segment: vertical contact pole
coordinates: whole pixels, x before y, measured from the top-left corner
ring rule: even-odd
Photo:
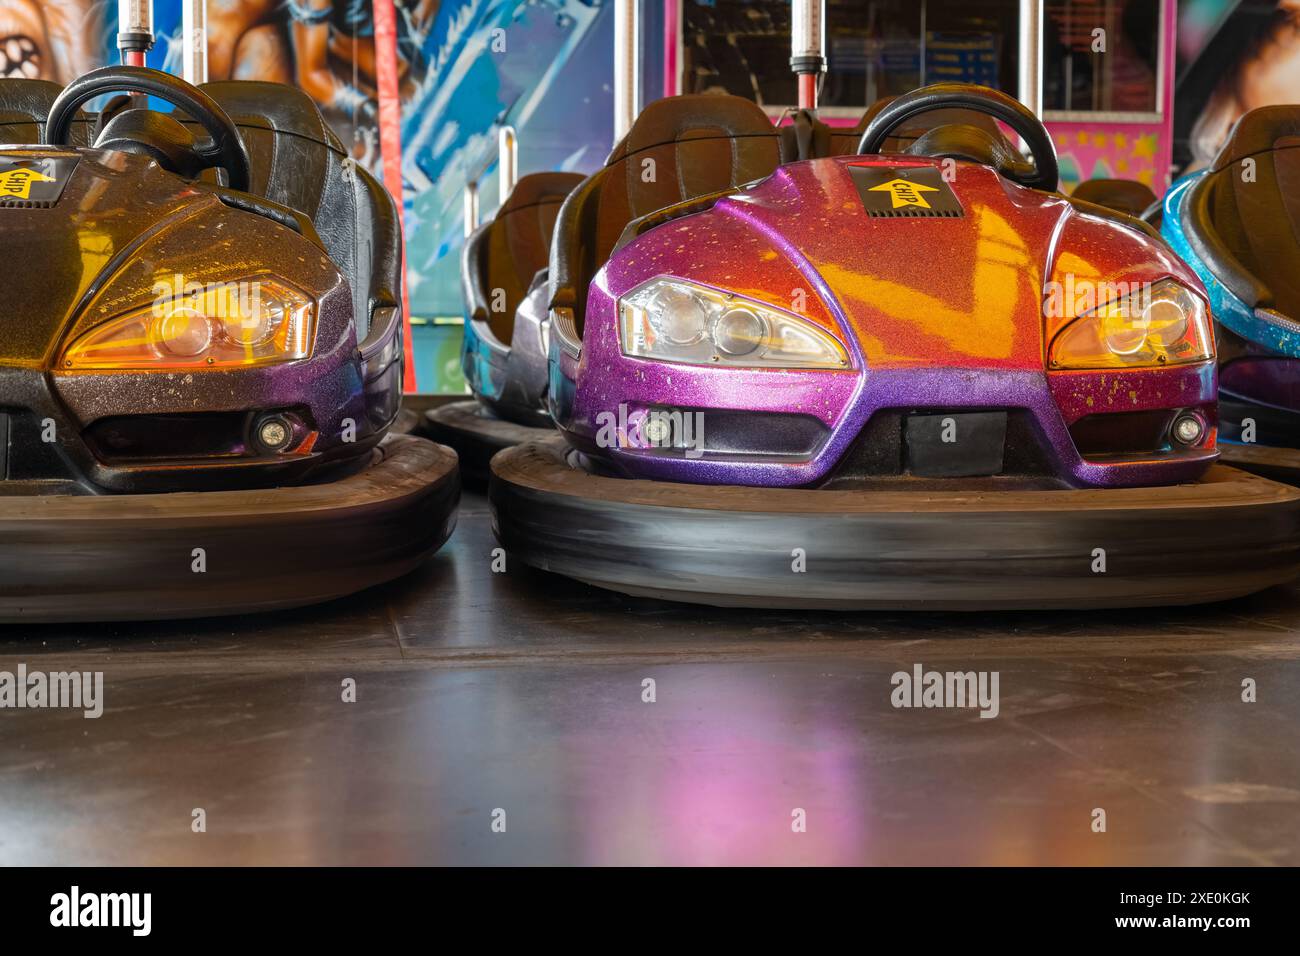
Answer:
[[[117,44],[122,56],[123,63],[132,66],[145,66],[145,56],[154,43],[152,6],[151,0],[119,0]]]
[[[1023,104],[1041,119],[1042,113],[1042,61],[1043,19],[1042,0],[1021,0],[1019,14],[1020,27],[1019,42],[1018,97]]]
[[[503,205],[513,190],[518,178],[517,145],[517,136],[514,127],[506,125],[500,128],[498,132],[499,205]]]
[[[664,77],[663,88],[665,97],[681,94],[681,65],[680,60],[682,23],[681,18],[681,0],[666,0],[666,6],[664,24]]]
[[[826,67],[824,52],[825,32],[825,0],[793,0],[792,11],[791,52],[790,64],[798,79],[798,105],[800,109],[815,110],[817,106],[819,80]]]
[[[1156,177],[1152,187],[1160,194],[1168,187],[1172,166],[1174,94],[1174,79],[1176,68],[1176,38],[1178,17],[1177,0],[1164,0],[1162,11],[1162,29],[1159,46],[1160,64],[1157,87],[1158,107],[1161,112],[1161,136],[1157,155]]]
[[[466,184],[463,196],[463,235],[467,240],[479,225],[478,181],[473,181]]]
[[[615,0],[614,13],[614,138],[616,143],[625,136],[639,112],[641,60],[639,40],[640,0]]]
[[[379,132],[384,184],[394,199],[402,227],[402,307],[404,366],[403,391],[414,392],[417,386],[412,343],[409,298],[406,279],[406,244],[405,240],[403,186],[401,168],[401,106],[399,93],[397,21],[394,0],[374,0],[373,7]]]
[[[206,0],[183,0],[182,19],[183,46],[182,55],[182,76],[189,83],[199,85],[208,82],[207,34],[206,29]]]

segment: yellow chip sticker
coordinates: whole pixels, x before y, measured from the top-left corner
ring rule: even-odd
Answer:
[[[908,219],[919,218],[957,218],[963,216],[963,208],[950,183],[945,180],[940,166],[919,163],[902,166],[864,158],[846,164],[867,214],[874,218]]]
[[[936,188],[919,183],[915,183],[902,179],[895,179],[869,188],[873,192],[888,192],[892,201],[892,208],[913,207],[929,209],[930,205],[921,193],[928,192],[939,192]]]
[[[33,183],[43,182],[48,183],[56,182],[55,178],[44,174],[34,169],[23,167],[19,167],[0,172],[0,196],[15,198],[24,200],[29,199]]]
[[[20,152],[0,153],[0,206],[22,206],[48,208],[58,202],[78,165],[80,157],[63,150],[38,153],[34,150],[24,150]]]

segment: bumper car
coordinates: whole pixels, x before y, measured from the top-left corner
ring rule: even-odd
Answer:
[[[794,608],[1088,608],[1193,603],[1239,596],[1293,578],[1300,567],[1300,498],[1296,490],[1216,463],[1216,371],[1205,291],[1189,268],[1142,221],[1059,194],[1052,142],[1039,121],[1013,99],[984,88],[946,84],[898,97],[868,121],[852,154],[782,164],[780,135],[753,103],[729,96],[682,96],[651,103],[601,169],[569,196],[559,214],[551,254],[548,404],[561,435],[505,450],[493,459],[490,495],[497,537],[510,553],[533,566],[624,593],[717,605]],[[1000,133],[965,121],[930,128],[901,153],[880,154],[881,145],[922,113],[944,109],[970,110],[1005,122],[1028,144],[1026,161]]]
[[[562,200],[585,178],[575,173],[545,172],[521,177],[492,220],[470,234],[461,257],[461,281],[466,310],[462,355],[463,371],[475,399],[442,405],[426,412],[424,434],[457,450],[466,479],[487,481],[489,459],[503,448],[550,434],[554,429],[544,401],[547,382],[547,267],[553,226]]]
[[[1199,275],[1208,292],[1216,326],[1220,382],[1221,450],[1225,461],[1290,483],[1300,483],[1300,271],[1300,119],[1300,106],[1273,106],[1250,111],[1240,119],[1212,165],[1177,182],[1166,197],[1162,230],[1172,246]]]
[[[298,90],[266,83],[221,81],[198,88],[158,71],[124,66],[93,71],[64,88],[41,80],[0,80],[1,142],[0,157],[0,243],[11,266],[0,377],[0,620],[121,620],[199,616],[290,607],[341,596],[399,576],[440,546],[453,527],[459,487],[455,453],[426,440],[388,433],[402,398],[401,234],[393,201],[366,171],[352,164],[310,100]],[[109,99],[99,115],[79,109],[101,95]],[[144,108],[145,96],[175,108],[168,112]]]

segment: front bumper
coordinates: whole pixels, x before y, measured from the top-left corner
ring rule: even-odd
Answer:
[[[78,484],[84,492],[138,493],[262,487],[311,481],[338,466],[361,464],[382,436],[386,422],[373,421],[358,382],[356,365],[322,365],[314,360],[256,369],[192,373],[121,373],[47,374],[35,369],[0,365],[0,415],[5,416],[6,470],[0,473],[0,495],[6,480],[58,480]],[[260,454],[253,449],[247,429],[264,415],[280,415],[293,424],[294,444],[284,452]],[[352,441],[339,441],[349,421]]]
[[[456,456],[450,449],[411,436],[390,436],[376,448],[370,466],[334,483],[245,491],[219,491],[111,496],[0,495],[0,621],[109,621],[179,618],[240,613],[300,606],[343,596],[402,575],[440,547],[454,527],[460,487]]]
[[[576,389],[555,389],[558,396],[573,395],[560,425],[573,444],[630,477],[707,484],[737,484],[772,487],[816,486],[836,477],[837,470],[878,415],[1008,410],[1024,418],[1045,466],[1044,474],[1072,487],[1124,487],[1171,484],[1196,480],[1214,460],[1215,382],[1213,363],[1126,372],[1059,372],[949,368],[887,368],[856,372],[764,372],[682,367],[602,355],[598,372],[593,357],[583,354],[587,368],[575,367]],[[634,421],[649,408],[662,407],[664,395],[702,411],[699,422],[707,433],[711,410],[748,410],[758,422],[794,412],[820,421],[826,438],[806,457],[674,455],[601,439],[602,422]],[[1070,430],[1081,420],[1162,411],[1195,413],[1205,424],[1204,440],[1190,448],[1165,448],[1083,457]]]

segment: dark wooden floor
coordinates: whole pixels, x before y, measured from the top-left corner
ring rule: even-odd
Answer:
[[[259,617],[147,625],[15,627],[0,630],[0,670],[102,670],[106,684],[103,718],[56,710],[0,710],[0,863],[665,863],[1300,864],[1300,587],[1206,608],[1115,613],[983,615],[749,613],[632,601],[519,567],[492,574],[490,518],[483,497],[470,494],[452,542],[423,569],[403,581],[331,606]],[[890,675],[919,663],[936,670],[995,670],[1000,674],[1001,714],[984,720],[971,710],[892,708]],[[1244,678],[1258,682],[1258,703],[1241,702]],[[1106,810],[1106,833],[1091,832],[1094,808]],[[193,809],[206,811],[206,833],[191,832]],[[791,832],[794,809],[806,810],[807,832]],[[341,701],[344,679],[356,680],[357,702]],[[641,702],[644,679],[656,681],[656,703]],[[491,829],[497,809],[505,810],[505,833]]]

